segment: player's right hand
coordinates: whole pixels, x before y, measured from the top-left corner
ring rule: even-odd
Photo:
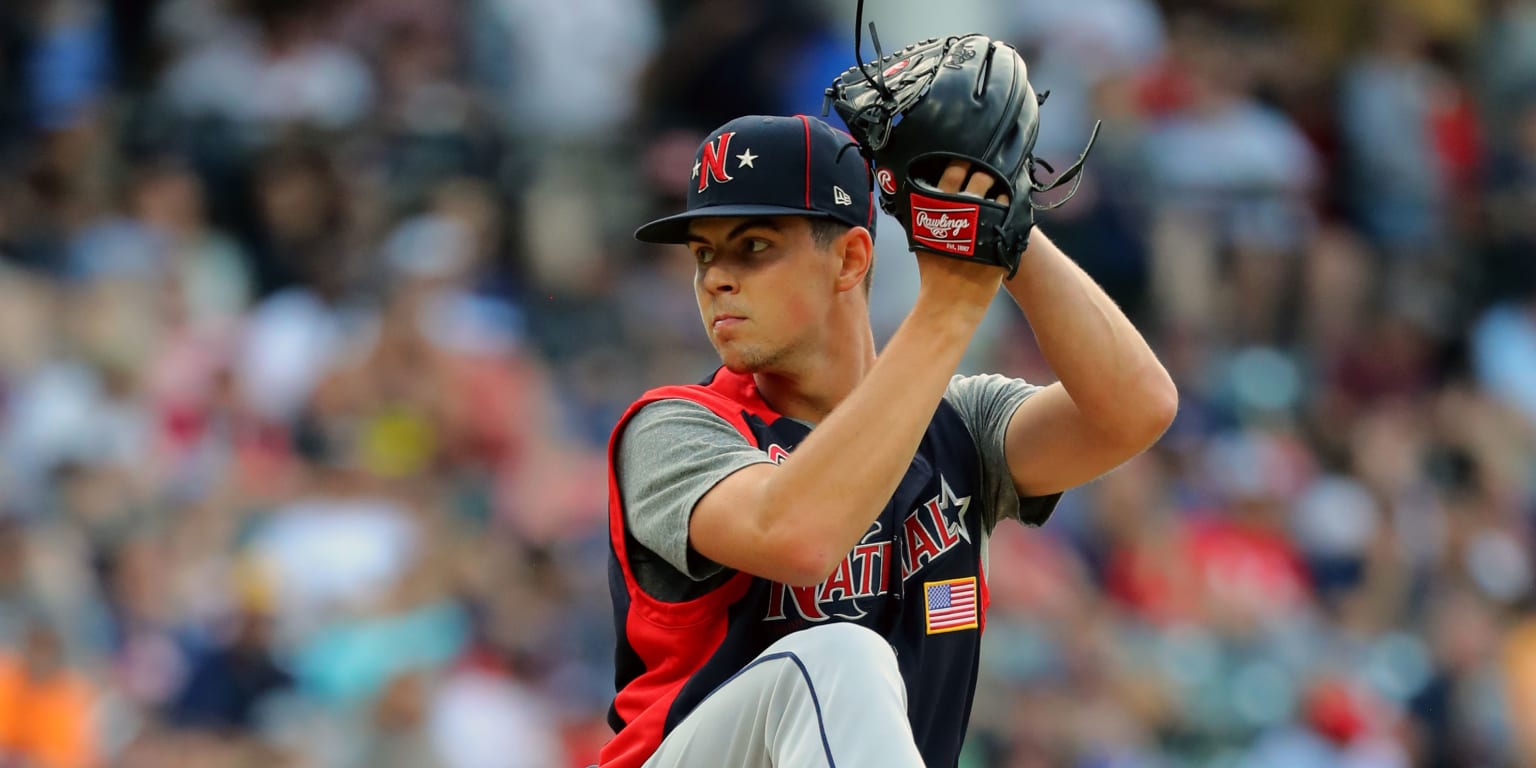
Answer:
[[[919,304],[928,301],[940,306],[961,310],[967,308],[984,310],[989,306],[1006,274],[1005,270],[995,265],[955,259],[935,252],[919,249],[915,253],[920,275]],[[947,166],[936,185],[945,192],[961,192],[984,199],[994,185],[994,178],[983,172],[970,173],[970,163],[955,160]],[[1007,194],[998,197],[999,202],[1007,204]]]

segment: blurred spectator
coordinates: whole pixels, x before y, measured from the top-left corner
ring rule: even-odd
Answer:
[[[469,40],[475,47],[475,72],[520,150],[518,162],[525,169],[517,185],[521,217],[541,225],[523,230],[520,245],[526,252],[530,269],[550,288],[581,296],[599,279],[611,243],[628,238],[628,230],[611,224],[614,214],[641,215],[638,201],[620,191],[635,183],[628,157],[638,150],[638,142],[623,139],[634,130],[634,107],[639,103],[641,79],[660,35],[652,3],[647,0],[590,0],[552,5],[531,0],[476,0],[469,4],[477,27]],[[579,41],[580,55],[572,56],[572,41]]]
[[[1162,84],[1147,94],[1154,119],[1145,138],[1144,155],[1156,220],[1152,224],[1153,286],[1166,323],[1228,329],[1242,341],[1276,340],[1283,333],[1284,292],[1271,287],[1291,284],[1296,253],[1308,240],[1315,224],[1309,197],[1321,179],[1317,154],[1289,117],[1258,102],[1249,91],[1251,66],[1236,43],[1209,19],[1189,12],[1174,19],[1171,55],[1163,64]]]
[[[35,5],[37,9],[38,35],[30,52],[29,71],[32,102],[29,112],[35,125],[46,130],[67,129],[90,117],[91,110],[99,108],[110,80],[108,20],[107,8],[98,0],[49,0]]]
[[[515,131],[541,143],[602,139],[629,121],[634,110],[637,78],[656,46],[658,33],[654,8],[644,0],[605,0],[549,5],[528,0],[476,0],[484,19],[496,20],[485,31],[495,30],[508,36],[503,40],[487,40],[483,58],[493,50],[506,52],[500,61],[483,60],[482,76],[493,79],[498,87],[496,96]],[[571,43],[579,42],[581,55],[572,55]]]
[[[160,270],[172,287],[167,292],[175,305],[173,322],[198,334],[227,334],[235,327],[249,304],[254,288],[246,255],[238,242],[212,227],[207,219],[202,182],[185,164],[170,158],[145,162],[130,185],[129,213],[152,230],[167,251]]]
[[[179,726],[225,733],[251,732],[259,728],[259,708],[267,697],[291,685],[291,676],[274,660],[271,618],[258,610],[248,610],[234,618],[229,637],[220,641],[193,661],[186,683],[171,707],[171,720]]]
[[[348,305],[337,284],[336,264],[317,266],[319,284],[314,288],[288,288],[260,303],[249,317],[236,370],[241,391],[261,417],[277,422],[287,422],[295,417],[344,346],[342,339],[365,325],[366,312],[358,307]]]
[[[1499,145],[1509,145],[1521,131],[1515,113],[1521,110],[1531,89],[1536,83],[1536,4],[1528,0],[1498,0],[1484,6],[1485,12],[1481,21],[1481,33],[1472,51],[1477,71],[1475,86],[1479,92],[1479,108],[1488,125],[1491,138]]]
[[[537,768],[568,764],[555,737],[556,730],[548,712],[533,693],[504,674],[495,663],[472,654],[462,667],[450,674],[439,689],[432,706],[433,715],[429,726],[433,743],[446,768]]]
[[[400,501],[372,487],[355,463],[359,458],[350,446],[326,444],[327,436],[316,435],[307,439],[315,441],[311,478],[304,493],[278,510],[251,535],[251,553],[273,582],[277,617],[284,632],[311,633],[324,626],[337,611],[362,609],[388,592],[421,554],[421,530]]]
[[[1031,82],[1038,91],[1050,90],[1049,111],[1044,111],[1035,152],[1050,159],[1076,157],[1095,120],[1095,98],[1104,82],[1136,73],[1156,64],[1164,53],[1163,18],[1151,0],[1093,0],[1069,4],[1021,4],[1010,19],[1018,31],[1013,34],[1027,58]]]
[[[366,116],[374,98],[373,75],[354,52],[329,40],[326,25],[335,3],[292,0],[242,0],[250,23],[223,27],[213,38],[201,40],[166,72],[164,86],[169,103],[182,115],[192,118],[209,118],[232,123],[243,140],[255,144],[266,144],[277,129],[289,122],[307,123],[333,130],[355,125]]]
[[[1505,638],[1501,651],[1502,671],[1507,684],[1506,694],[1510,711],[1509,718],[1509,730],[1515,740],[1517,760],[1523,762],[1536,757],[1536,731],[1531,727],[1536,718],[1536,673],[1536,633],[1536,624],[1528,614],[1517,620]]]
[[[349,287],[345,281],[352,276],[345,247],[351,222],[346,199],[346,184],[326,146],[316,140],[296,139],[256,156],[253,202],[256,216],[254,238],[259,244],[255,255],[259,293],[264,296],[300,284],[333,297]]]
[[[1492,393],[1502,399],[1536,425],[1536,292],[1532,292],[1530,299],[1497,305],[1491,308],[1479,319],[1472,336],[1474,359],[1480,381]]]
[[[92,684],[66,661],[62,640],[53,628],[36,622],[27,632],[18,653],[0,658],[0,750],[8,761],[18,761],[41,768],[88,768],[99,764],[99,740],[93,719],[97,693]]]
[[[424,728],[427,704],[427,682],[419,675],[409,674],[395,677],[379,696],[373,712],[372,739],[358,765],[373,768],[446,768],[446,763],[439,759]]]
[[[1428,41],[1418,20],[1405,12],[1385,7],[1372,27],[1371,48],[1350,66],[1341,87],[1340,120],[1348,151],[1350,198],[1368,234],[1392,252],[1434,249],[1446,236],[1448,206],[1451,189],[1446,166],[1438,161],[1434,119],[1452,84],[1426,57]]]
[[[0,8],[0,59],[0,154],[8,156],[13,150],[13,142],[19,141],[30,128],[26,61],[31,45],[32,31],[35,20],[36,10],[34,3],[9,3]]]
[[[1497,300],[1518,299],[1522,296],[1536,295],[1536,260],[1530,257],[1536,250],[1536,223],[1528,213],[1536,206],[1536,76],[1533,85],[1517,101],[1521,106],[1513,115],[1511,140],[1501,151],[1495,152],[1488,171],[1487,225],[1489,229],[1487,273],[1483,277],[1486,295]]]

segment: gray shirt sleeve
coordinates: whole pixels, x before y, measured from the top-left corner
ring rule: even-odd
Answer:
[[[1005,446],[1007,428],[1017,407],[1043,387],[996,374],[972,376],[953,376],[943,398],[957,409],[977,445],[981,466],[981,483],[988,502],[983,511],[983,523],[989,532],[1003,519],[1011,517],[1031,525],[1043,524],[1055,507],[1061,493],[1038,497],[1021,497],[1017,494],[1008,465]]]
[[[694,590],[657,571],[663,564],[695,582],[702,582],[723,572],[723,567],[701,556],[689,546],[689,524],[694,505],[715,485],[733,472],[756,463],[770,463],[766,453],[752,445],[734,426],[702,405],[679,398],[650,402],[631,417],[620,438],[616,458],[616,475],[629,533],[650,552],[630,557],[639,579],[648,592],[661,599],[683,599]]]

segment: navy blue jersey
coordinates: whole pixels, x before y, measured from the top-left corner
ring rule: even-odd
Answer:
[[[639,767],[674,727],[714,689],[782,637],[794,631],[831,622],[851,622],[873,629],[891,642],[908,692],[908,714],[919,750],[928,766],[953,766],[958,762],[976,683],[987,591],[982,563],[983,527],[980,459],[972,436],[954,407],[941,400],[907,472],[886,507],[858,543],[820,586],[794,587],[738,572],[708,594],[682,603],[666,603],[649,596],[637,585],[624,553],[637,544],[624,530],[624,516],[613,465],[614,446],[628,419],[644,405],[661,399],[684,398],[700,403],[728,421],[773,461],[783,461],[811,431],[805,425],[777,414],[759,398],[752,378],[721,369],[704,385],[655,389],[636,402],[619,422],[610,445],[611,584],[618,630],[617,695],[609,718],[617,734],[601,754],[603,766]]]

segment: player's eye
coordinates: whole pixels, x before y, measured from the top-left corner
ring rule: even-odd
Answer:
[[[752,238],[747,241],[747,251],[751,253],[759,253],[768,250],[770,246],[769,242],[762,239]]]
[[[695,248],[694,254],[698,265],[706,265],[712,262],[714,255],[713,249],[706,247]]]

